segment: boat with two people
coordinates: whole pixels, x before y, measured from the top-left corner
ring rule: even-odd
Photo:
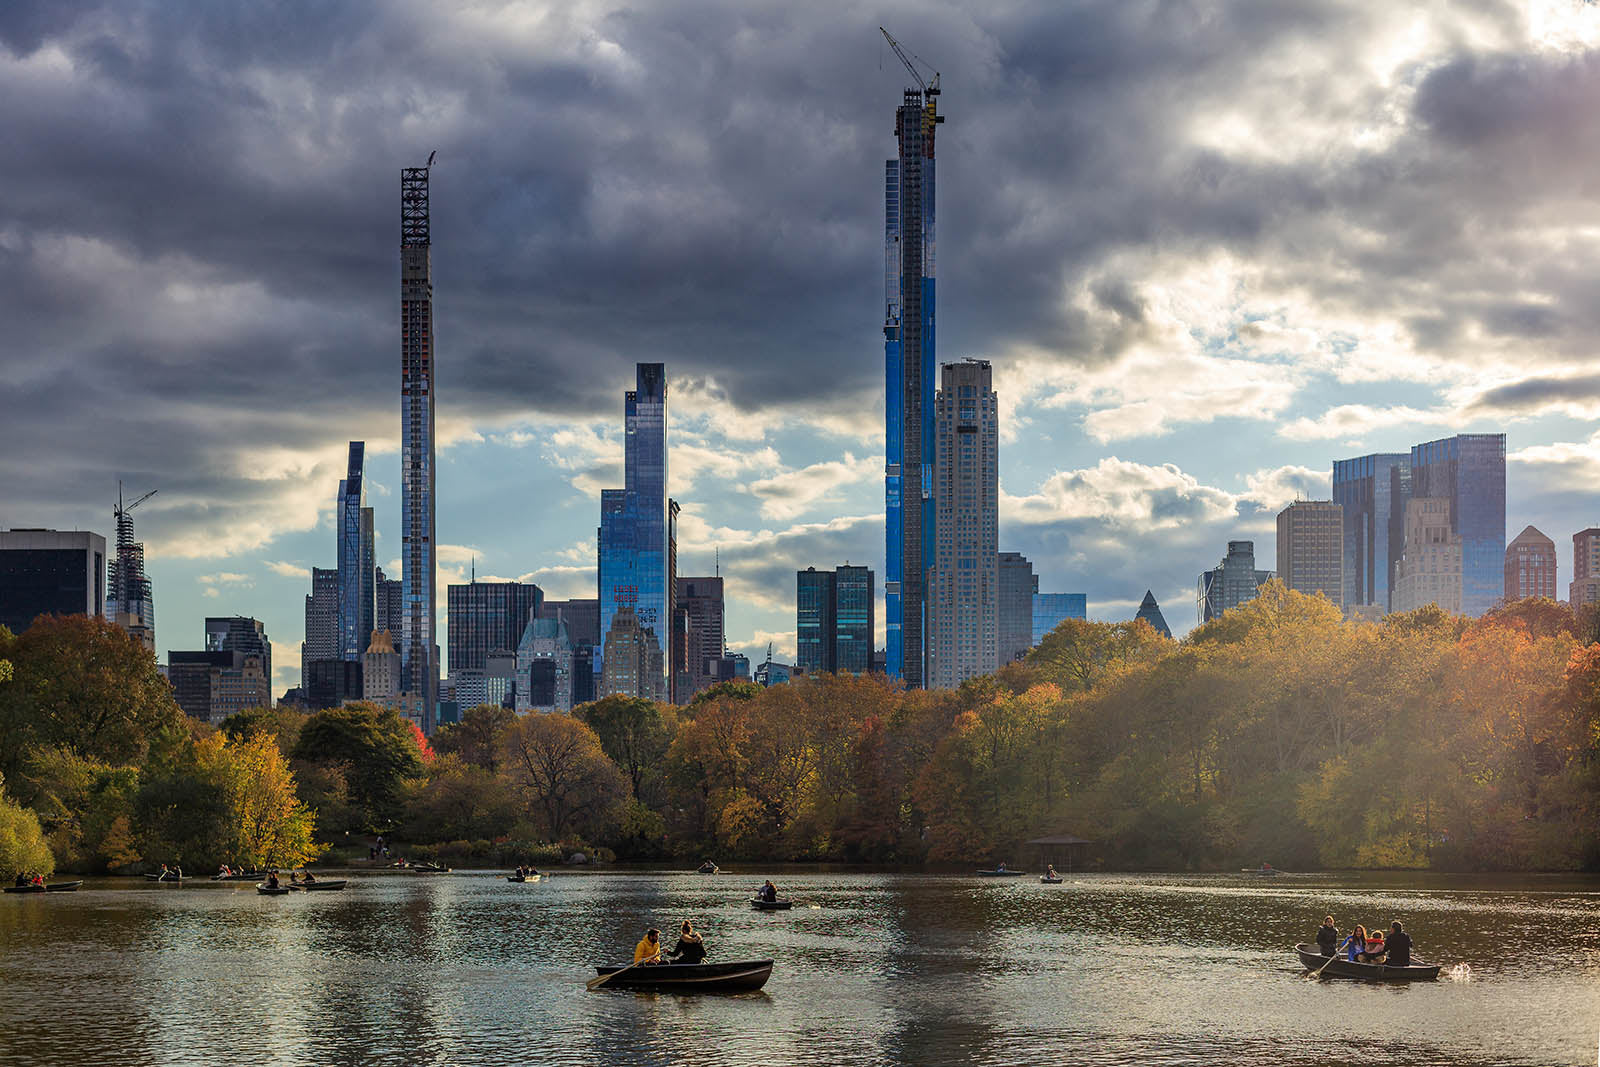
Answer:
[[[293,891],[291,886],[281,885],[278,873],[274,870],[270,870],[267,875],[266,880],[256,885],[257,892],[261,895],[274,896],[287,895]]]
[[[667,957],[681,962],[663,962],[658,930],[652,927],[635,947],[634,962],[627,965],[601,965],[596,967],[597,977],[588,981],[585,986],[591,991],[607,986],[611,988],[689,993],[734,993],[760,990],[770,977],[774,961],[769,958],[707,964],[704,940],[688,920],[682,923],[678,943]]]
[[[1039,881],[1044,884],[1060,884],[1063,880],[1056,871],[1052,864],[1047,864],[1046,871],[1043,875],[1041,875]]]
[[[751,900],[751,905],[754,910],[767,911],[790,910],[792,906],[792,901],[787,899],[780,899],[777,888],[773,882],[769,879],[760,887],[756,891]]]
[[[66,882],[48,883],[38,874],[27,875],[19,874],[14,885],[3,888],[4,892],[14,894],[28,894],[54,892],[69,892],[78,890],[84,883],[80,880]]]
[[[1008,868],[1006,864],[1003,862],[993,869],[980,869],[976,872],[979,876],[990,877],[1018,877],[1028,873],[1021,870],[1015,870]]]
[[[505,876],[508,882],[520,883],[539,882],[542,876],[541,872],[531,866],[527,867],[518,866],[513,874]]]
[[[146,880],[167,883],[181,883],[184,877],[180,866],[174,866],[170,868],[166,864],[162,864],[160,871],[156,873],[147,873],[143,876]]]
[[[719,873],[720,868],[712,861],[708,859],[695,871],[699,874],[714,874]]]

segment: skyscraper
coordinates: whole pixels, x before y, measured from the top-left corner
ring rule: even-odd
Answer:
[[[0,625],[19,634],[28,628],[37,616],[47,614],[74,614],[103,615],[106,609],[106,542],[103,536],[89,532],[36,529],[13,529],[0,533]]]
[[[400,696],[400,658],[392,643],[392,636],[387,630],[376,630],[371,635],[363,657],[362,688],[362,698],[386,707]]]
[[[1573,536],[1574,562],[1574,576],[1569,588],[1569,603],[1575,610],[1600,602],[1600,528],[1590,527]]]
[[[562,620],[536,617],[529,620],[518,645],[516,663],[515,710],[520,713],[533,712],[570,712],[573,706],[572,694],[573,649]]]
[[[835,572],[817,570],[813,567],[797,572],[796,603],[796,667],[808,674],[832,672],[834,668],[834,640],[836,580]]]
[[[403,632],[403,583],[399,580],[386,578],[381,567],[375,567],[375,614],[374,629],[387,631],[394,641],[399,641]]]
[[[1171,638],[1172,634],[1152,590],[1148,589],[1135,616],[1136,620],[1143,619],[1159,633],[1166,637]]]
[[[312,570],[312,592],[305,598],[304,639],[301,648],[301,665],[302,687],[309,695],[312,685],[313,664],[339,659],[338,602],[339,585],[337,569],[314,568]]]
[[[886,380],[886,549],[887,673],[915,689],[926,685],[926,573],[934,558],[933,464],[935,336],[935,131],[943,119],[936,111],[937,77],[933,85],[905,91],[896,115],[898,157],[885,163],[886,310],[884,323]]]
[[[1392,611],[1410,611],[1432,604],[1452,614],[1462,612],[1463,562],[1462,537],[1452,531],[1452,503],[1448,497],[1413,496],[1405,502],[1403,550],[1397,567],[1391,600]]]
[[[155,493],[153,489],[125,506],[119,481],[117,506],[114,513],[116,529],[116,554],[108,566],[106,616],[153,652],[155,648],[154,627],[153,588],[145,569],[144,543],[136,541],[131,511]]]
[[[667,387],[663,363],[641,363],[636,365],[636,389],[625,394],[625,489],[602,491],[598,549],[598,578],[602,643],[596,650],[595,672],[603,672],[613,620],[622,608],[629,608],[630,625],[646,632],[645,640],[655,644],[663,675],[660,685],[640,680],[652,693],[665,687],[665,665],[670,662],[670,560],[668,500],[666,495],[667,459],[665,406]]]
[[[540,609],[540,618],[560,620],[564,625],[573,653],[572,682],[573,686],[572,706],[594,701],[597,679],[593,671],[593,665],[600,639],[598,601],[593,599],[570,599],[559,601],[544,600]]]
[[[1343,546],[1345,526],[1342,505],[1329,501],[1295,501],[1277,515],[1277,575],[1289,588],[1310,595],[1322,594],[1342,610],[1344,606],[1345,564],[1348,557]]]
[[[725,616],[724,583],[720,576],[707,577],[676,577],[675,582],[675,602],[684,622],[682,662],[687,674],[686,682],[672,695],[675,703],[685,704],[697,693],[713,683],[707,661],[720,658],[725,652]]]
[[[447,586],[447,642],[449,671],[452,677],[462,670],[485,668],[490,652],[501,651],[515,653],[530,618],[538,617],[543,600],[542,589],[531,583],[475,582]]]
[[[405,710],[419,722],[425,733],[432,733],[436,719],[439,669],[436,634],[435,423],[434,331],[432,305],[429,171],[427,167],[403,169],[401,188],[401,444],[403,629],[401,651]]]
[[[1403,525],[1404,494],[1408,491],[1410,456],[1406,453],[1388,453],[1334,461],[1332,475],[1332,500],[1342,508],[1342,604],[1347,609],[1362,605],[1377,605],[1387,612],[1389,605],[1389,590],[1399,552],[1400,536],[1390,536]],[[1398,517],[1391,514],[1397,474],[1402,485]]]
[[[1530,524],[1506,548],[1504,568],[1505,585],[1504,597],[1507,603],[1529,597],[1557,598],[1557,556],[1554,542]]]
[[[1460,537],[1461,568],[1460,612],[1476,618],[1498,604],[1504,593],[1504,559],[1506,544],[1506,455],[1504,434],[1465,434],[1412,447],[1410,462],[1410,497],[1448,499],[1451,533]]]
[[[1001,552],[998,556],[998,660],[1002,665],[1021,658],[1034,646],[1032,621],[1034,596],[1038,591],[1038,577],[1034,574],[1031,562],[1022,554],[1014,552]]]
[[[875,642],[875,575],[868,567],[845,564],[836,568],[834,574],[834,653],[832,670],[863,675],[872,671]]]
[[[941,386],[935,400],[934,470],[935,551],[930,558],[928,678],[932,687],[954,688],[966,679],[992,672],[998,667],[998,399],[992,388],[992,367],[987,361],[970,360],[941,367]]]
[[[242,616],[206,617],[205,622],[205,647],[207,651],[237,651],[259,659],[269,690],[272,682],[271,643],[262,623],[255,618]]]
[[[1256,570],[1253,541],[1228,541],[1228,551],[1217,567],[1200,575],[1197,590],[1197,616],[1199,623],[1203,624],[1256,597],[1259,585],[1273,577],[1273,572]]]
[[[640,625],[631,605],[622,604],[613,614],[611,625],[606,632],[601,683],[597,695],[601,697],[617,694],[660,701],[666,698],[661,650],[652,630]]]
[[[347,477],[340,482],[336,501],[339,641],[339,657],[348,661],[360,661],[370,641],[375,619],[375,578],[373,510],[367,506],[364,479],[364,442],[352,441],[349,445]]]
[[[1035,593],[1031,598],[1032,645],[1036,646],[1043,641],[1046,635],[1068,619],[1086,619],[1086,593]]]

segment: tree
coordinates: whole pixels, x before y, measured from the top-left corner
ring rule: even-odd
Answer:
[[[580,707],[573,714],[594,731],[604,751],[628,777],[633,798],[647,802],[659,802],[662,798],[659,787],[662,775],[662,765],[673,736],[673,714],[670,708],[646,699],[627,697],[616,693]]]
[[[295,759],[342,770],[348,791],[348,799],[359,820],[359,829],[390,832],[403,815],[406,782],[423,774],[423,764],[409,725],[394,709],[380,707],[368,702],[356,702],[314,713],[304,723],[295,750]]]
[[[426,779],[414,780],[408,787],[405,818],[398,831],[401,839],[423,843],[497,838],[506,835],[515,821],[511,792],[506,779],[482,767],[469,763],[454,753],[439,756],[429,768]]]
[[[457,755],[465,762],[493,773],[498,771],[504,731],[517,719],[514,712],[497,704],[481,704],[465,710],[459,723],[443,726],[433,736],[433,749],[440,755]]]
[[[301,731],[309,716],[304,712],[287,707],[279,708],[261,707],[247,709],[225,719],[220,725],[220,729],[230,740],[237,741],[262,736],[272,739],[287,759],[296,751]]]
[[[54,856],[48,846],[38,819],[33,812],[10,799],[4,791],[4,778],[0,775],[0,876],[29,872],[47,876],[54,872],[55,866]]]
[[[1148,661],[1160,655],[1173,644],[1143,620],[1119,623],[1103,623],[1069,618],[1057,626],[1026,656],[1026,664],[1045,671],[1044,680],[1055,684],[1065,691],[1095,689],[1106,675],[1128,664]]]
[[[254,869],[299,866],[312,859],[322,850],[314,844],[315,816],[297,797],[294,778],[274,740],[262,734],[234,741],[219,733],[198,741],[195,747],[196,769],[201,779],[210,783],[220,792],[226,811],[223,837],[215,843],[218,860]]]
[[[546,839],[559,842],[572,834],[599,833],[617,823],[630,789],[627,779],[605,753],[595,732],[578,719],[558,714],[533,714],[518,719],[505,733],[505,754],[509,775],[523,809]]]

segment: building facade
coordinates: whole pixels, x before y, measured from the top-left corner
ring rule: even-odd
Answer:
[[[1455,615],[1462,612],[1463,587],[1462,583],[1463,553],[1462,539],[1452,528],[1451,512],[1452,501],[1445,497],[1414,497],[1406,502],[1403,551],[1397,572],[1391,604],[1392,610],[1399,612],[1413,610],[1432,604]]]
[[[514,582],[475,582],[447,586],[447,634],[449,671],[453,675],[459,670],[485,667],[489,654],[497,650],[516,650],[530,619],[538,617],[543,601],[543,591],[535,584]]]
[[[829,571],[818,571],[813,567],[797,573],[796,602],[796,667],[807,675],[834,671],[836,602],[836,573]]]
[[[616,694],[660,701],[666,700],[663,654],[654,629],[641,625],[630,606],[622,605],[613,615],[606,634],[602,656],[602,671],[598,697]]]
[[[167,673],[176,701],[181,709],[192,718],[215,725],[232,715],[253,708],[271,706],[270,690],[261,659],[237,650],[201,651],[169,651]]]
[[[1000,552],[997,561],[998,587],[998,660],[1002,664],[1021,659],[1033,646],[1033,599],[1038,590],[1038,579],[1029,560],[1018,552]]]
[[[425,735],[434,731],[438,696],[439,662],[436,632],[436,537],[435,504],[436,475],[433,292],[431,280],[431,234],[428,167],[403,169],[401,188],[401,511],[402,607],[401,654],[404,685]]]
[[[1347,608],[1375,604],[1388,611],[1390,586],[1402,539],[1404,496],[1409,492],[1409,453],[1384,453],[1334,461],[1332,475],[1332,501],[1342,509],[1342,561],[1341,572],[1342,604]],[[1398,490],[1401,514],[1396,515],[1391,507]]]
[[[403,628],[403,584],[400,580],[387,578],[380,566],[375,568],[375,603],[374,628],[387,631],[396,643],[397,651]]]
[[[998,666],[999,610],[998,553],[998,401],[992,387],[992,367],[986,360],[970,360],[941,367],[941,387],[935,398],[934,475],[935,535],[928,592],[931,633],[927,659],[930,685],[937,688],[953,688],[969,678],[993,672]]]
[[[570,712],[573,707],[573,664],[572,645],[563,623],[558,619],[533,618],[529,621],[517,648],[515,706],[517,713],[544,712]]]
[[[373,509],[367,506],[364,479],[364,442],[352,441],[349,445],[346,478],[340,481],[336,500],[339,654],[343,660],[360,660],[375,626],[375,579]]]
[[[231,616],[227,617],[206,617],[205,622],[205,646],[208,651],[225,651],[236,650],[258,658],[270,686],[272,677],[271,641],[266,633],[262,622],[251,617]]]
[[[926,686],[926,576],[934,560],[933,458],[935,351],[935,132],[942,119],[937,113],[937,86],[918,90],[906,89],[896,115],[898,158],[885,161],[885,186],[886,546],[886,671],[912,688]]]
[[[706,661],[723,656],[725,649],[725,619],[724,580],[719,576],[707,577],[675,577],[675,613],[682,618],[682,628],[674,634],[674,653],[679,655],[684,677],[675,688],[672,697],[674,703],[685,704],[697,693],[713,684]],[[680,643],[683,651],[678,653]]]
[[[1229,541],[1227,553],[1216,568],[1201,575],[1197,585],[1197,620],[1203,624],[1256,597],[1259,585],[1273,577],[1273,572],[1256,570],[1253,541]]]
[[[389,706],[397,701],[401,692],[400,656],[394,646],[391,634],[385,630],[372,631],[363,658],[362,699],[384,706]]]
[[[1600,602],[1600,528],[1588,528],[1573,536],[1574,577],[1569,587],[1569,601],[1574,610]]]
[[[154,493],[148,493],[125,506],[119,482],[118,504],[114,514],[116,533],[115,555],[107,567],[107,588],[106,617],[125,630],[147,649],[155,652],[153,586],[146,571],[144,544],[136,540],[131,510]]]
[[[875,646],[876,585],[874,572],[866,566],[844,564],[834,570],[833,659],[831,670],[861,675],[872,672]]]
[[[1413,446],[1410,462],[1410,497],[1447,500],[1451,533],[1460,538],[1461,582],[1458,611],[1469,616],[1479,617],[1499,603],[1504,593],[1504,561],[1506,545],[1506,451],[1504,434],[1466,434]],[[1410,517],[1407,512],[1408,552]]]
[[[1173,636],[1169,626],[1166,621],[1152,590],[1148,589],[1135,616],[1135,620],[1143,620],[1159,633],[1168,638]]]
[[[541,618],[559,619],[564,625],[573,649],[573,707],[593,701],[595,697],[596,677],[593,666],[600,639],[599,622],[599,601],[594,599],[581,598],[557,601],[545,600],[541,608]]]
[[[1507,603],[1529,597],[1558,598],[1557,557],[1554,541],[1530,525],[1507,545],[1504,566],[1504,598]]]
[[[671,663],[671,548],[669,534],[669,503],[666,490],[668,464],[666,413],[667,385],[663,363],[636,364],[636,388],[625,393],[625,488],[601,491],[601,522],[598,532],[598,593],[602,642],[597,651],[596,671],[603,673],[610,632],[618,615],[625,609],[630,619],[625,626],[646,628],[663,656],[661,685],[645,684],[650,691],[665,690],[665,667]],[[633,664],[621,673],[630,674]]]
[[[1068,619],[1087,619],[1086,594],[1060,593],[1035,593],[1031,599],[1031,647],[1040,644],[1046,635]]]
[[[338,569],[312,568],[312,592],[305,598],[304,639],[301,648],[301,686],[310,700],[312,664],[339,659],[338,612]]]
[[[106,539],[92,532],[74,532],[39,529],[13,529],[0,532],[0,624],[18,634],[27,629],[38,616],[48,614],[66,615],[79,614],[102,616],[106,614]]]
[[[1277,575],[1289,588],[1308,595],[1323,595],[1343,611],[1345,603],[1345,566],[1347,558],[1343,543],[1345,524],[1342,505],[1331,501],[1295,501],[1277,515]]]

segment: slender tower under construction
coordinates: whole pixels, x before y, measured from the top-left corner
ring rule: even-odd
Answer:
[[[886,314],[884,324],[886,375],[886,672],[914,689],[926,686],[927,581],[934,558],[933,464],[935,344],[935,129],[944,119],[937,114],[938,73],[927,83],[891,35],[882,32],[919,86],[905,91],[896,118],[899,157],[885,163]]]
[[[434,327],[432,309],[429,166],[402,169],[401,196],[401,327],[402,373],[401,479],[402,487],[402,631],[401,666],[404,709],[430,735],[436,726],[438,686],[438,657],[436,639]]]

